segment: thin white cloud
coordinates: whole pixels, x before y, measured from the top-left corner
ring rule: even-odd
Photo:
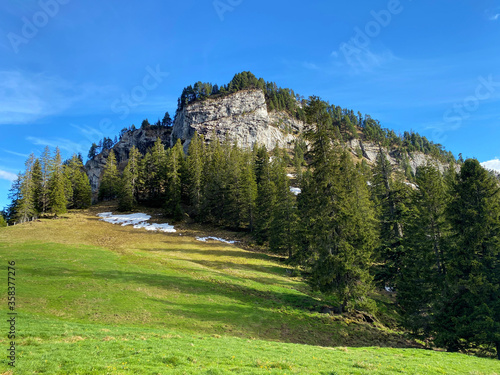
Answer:
[[[98,105],[102,105],[101,97],[112,89],[108,87],[100,87],[90,84],[75,84],[58,77],[40,73],[35,74],[15,70],[13,71],[0,71],[0,124],[26,124],[48,116],[59,114],[67,110],[79,101],[90,100]]]
[[[13,182],[14,181],[17,179],[17,175],[13,173],[2,170],[0,170],[0,179],[1,179]]]
[[[27,158],[30,156],[27,154],[25,154],[12,151],[4,149],[3,150],[4,152],[17,156],[25,158]]]
[[[482,166],[486,169],[488,169],[496,171],[500,173],[500,159],[498,158],[494,158],[496,159],[491,160],[481,163]]]
[[[500,17],[500,13],[498,13],[496,14],[489,17],[489,18],[491,21],[495,21],[499,19]]]
[[[44,138],[32,137],[31,136],[26,138],[29,141],[35,145],[44,146],[48,146],[52,148],[59,147],[60,150],[64,150],[70,154],[81,153],[83,154],[87,145],[87,140],[81,143],[77,143],[67,139],[62,138],[42,139]]]

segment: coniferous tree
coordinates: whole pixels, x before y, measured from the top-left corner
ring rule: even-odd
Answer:
[[[295,235],[297,223],[296,200],[290,189],[289,179],[286,174],[286,163],[284,159],[284,155],[279,150],[275,150],[275,157],[273,161],[273,171],[275,187],[275,203],[272,208],[271,220],[269,228],[269,245],[271,250],[280,254],[286,254],[290,260],[295,253],[296,241]]]
[[[167,197],[165,206],[167,214],[178,220],[182,219],[183,211],[181,204],[182,200],[182,172],[184,169],[184,154],[182,144],[180,139],[178,139],[174,147],[170,149],[166,157],[167,183]]]
[[[49,187],[49,204],[50,212],[56,216],[66,212],[68,203],[66,192],[67,190],[66,178],[63,171],[63,167],[61,162],[61,158],[59,148],[56,148],[55,154],[50,164],[50,169],[51,173],[48,185]]]
[[[204,181],[203,186],[204,186],[202,206],[201,209],[201,216],[203,221],[219,224],[222,219],[225,199],[224,194],[225,183],[223,170],[225,161],[221,145],[218,139],[216,139],[208,146],[206,155]]]
[[[37,183],[38,187],[36,195],[38,200],[37,205],[39,207],[41,214],[47,213],[49,208],[50,203],[49,190],[49,182],[51,177],[52,169],[52,159],[49,147],[45,147],[41,157],[41,180],[38,184]]]
[[[255,236],[257,243],[262,244],[269,240],[269,230],[272,218],[273,207],[275,205],[276,189],[269,161],[269,155],[265,147],[263,146],[258,149],[256,157],[256,173],[257,189],[256,208],[255,231]]]
[[[129,152],[129,159],[127,165],[124,170],[120,185],[119,202],[119,211],[130,211],[137,202],[138,200],[140,184],[139,178],[140,174],[140,164],[141,156],[139,150],[133,145]]]
[[[452,198],[447,211],[452,233],[449,253],[446,260],[446,286],[435,315],[434,330],[436,344],[447,347],[451,351],[461,350],[471,345],[494,345],[500,358],[500,273],[500,190],[498,184],[481,166],[477,160],[466,159],[451,189]]]
[[[64,167],[66,178],[70,185],[67,189],[67,191],[72,193],[70,200],[69,198],[71,208],[81,209],[90,207],[92,195],[90,184],[87,174],[84,172],[84,168],[81,160],[76,154],[71,159],[66,162]]]
[[[355,167],[348,153],[337,146],[332,146],[332,123],[326,109],[326,104],[315,97],[310,97],[308,109],[308,122],[316,124],[316,129],[308,134],[311,144],[310,156],[313,168],[312,173],[308,174],[309,181],[304,183],[305,195],[301,204],[301,212],[304,238],[301,243],[303,247],[300,251],[307,274],[307,279],[312,287],[325,293],[332,293],[340,300],[343,310],[347,309],[355,302],[365,298],[371,286],[371,277],[369,270],[372,260],[372,253],[376,238],[373,207],[369,199],[366,181],[360,169]]]
[[[446,273],[446,246],[449,233],[449,226],[446,220],[445,210],[449,199],[448,190],[442,175],[437,168],[431,165],[418,167],[416,175],[417,190],[412,193],[412,201],[406,234],[403,243],[406,249],[401,262],[402,266],[397,281],[397,301],[402,313],[405,326],[420,336],[425,337],[430,333],[433,314],[435,310],[437,301],[443,290]]]
[[[375,166],[373,170],[373,177],[371,183],[372,198],[377,208],[377,217],[379,224],[380,238],[380,242],[376,252],[378,264],[375,271],[376,280],[383,286],[394,288],[396,285],[396,280],[401,267],[401,262],[404,252],[403,239],[405,222],[407,214],[407,206],[410,192],[410,188],[393,177],[393,169],[386,157],[382,147],[380,147]]]
[[[8,224],[3,215],[3,213],[0,213],[0,228],[5,227],[7,227]]]
[[[25,172],[22,176],[21,180],[20,189],[20,193],[18,199],[15,218],[16,222],[23,223],[31,220],[37,215],[35,203],[35,185],[33,177],[33,170],[35,162],[35,158],[32,153],[25,164],[26,167]]]
[[[120,183],[120,177],[117,165],[115,154],[113,150],[110,150],[103,172],[102,177],[99,188],[99,200],[105,200],[114,199],[118,196]]]
[[[240,207],[241,213],[240,217],[241,223],[248,226],[249,231],[253,231],[256,212],[256,201],[258,192],[253,160],[253,156],[251,152],[245,152],[240,161],[241,172],[239,190],[240,188],[241,200],[241,205]]]
[[[197,216],[200,214],[202,200],[203,182],[205,149],[203,136],[199,135],[195,132],[189,146],[187,158],[186,157],[187,173],[188,189],[189,203],[192,207],[194,215]]]
[[[41,159],[36,158],[34,164],[32,173],[33,177],[34,189],[34,199],[35,211],[39,214],[43,213],[43,209],[41,203],[41,198],[43,186],[42,170],[42,166],[40,160]]]

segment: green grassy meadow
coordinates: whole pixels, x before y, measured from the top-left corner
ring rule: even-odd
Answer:
[[[298,277],[292,277],[278,257],[244,250],[236,245],[196,241],[194,235],[210,235],[214,233],[182,229],[176,234],[155,233],[101,222],[95,215],[99,212],[110,211],[110,207],[98,206],[86,211],[73,212],[58,220],[43,220],[25,225],[0,229],[0,275],[7,285],[7,261],[16,261],[16,367],[11,369],[4,354],[0,362],[0,374],[258,374],[262,373],[283,374],[500,374],[500,363],[495,360],[414,348],[414,344],[393,326],[380,323],[370,324],[353,317],[319,314],[319,307],[330,302],[313,293]],[[0,295],[3,331],[7,333],[7,292]],[[0,346],[6,354],[10,340],[3,334],[0,339]],[[379,303],[383,305],[388,297],[380,295]]]

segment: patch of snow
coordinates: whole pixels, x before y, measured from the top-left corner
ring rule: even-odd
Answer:
[[[151,219],[151,216],[143,213],[137,213],[125,215],[113,215],[112,212],[105,212],[97,215],[103,219],[100,220],[113,224],[120,224],[123,226],[132,225],[136,229],[143,228],[150,231],[157,231],[173,233],[176,231],[173,226],[168,224],[169,223],[159,224],[154,223],[152,224],[146,222]]]
[[[121,224],[122,226],[131,225],[135,225],[149,220],[152,216],[142,213],[137,213],[126,215],[114,215],[110,212],[106,212],[97,215],[103,217],[102,221],[108,222],[114,224]]]
[[[291,178],[295,178],[295,175],[293,174],[287,174],[287,177]]]
[[[301,193],[301,189],[296,187],[290,187],[290,193],[291,191],[294,195],[298,196],[297,195]]]
[[[385,285],[385,289],[386,291],[391,293],[394,292],[394,289],[390,287],[386,286]]]
[[[208,240],[212,240],[221,242],[229,244],[233,244],[239,241],[235,241],[227,240],[221,238],[209,236],[207,237],[196,237],[196,240],[200,241],[205,242]]]

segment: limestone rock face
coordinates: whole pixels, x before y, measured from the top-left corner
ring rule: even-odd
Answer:
[[[222,98],[210,99],[189,104],[178,113],[173,126],[172,137],[172,144],[181,139],[186,150],[195,131],[204,136],[206,140],[212,140],[217,137],[221,140],[228,140],[235,143],[244,148],[252,147],[255,143],[265,145],[268,149],[272,149],[276,146],[290,148],[295,136],[275,126],[268,112],[264,94],[261,90],[246,90],[237,92]],[[303,125],[293,124],[298,131]]]
[[[365,142],[358,139],[353,139],[348,142],[347,147],[356,155],[360,152],[367,161],[372,164],[376,162],[376,159],[379,152],[379,145],[369,142]],[[413,173],[415,174],[417,167],[425,166],[429,161],[443,173],[449,166],[440,162],[428,155],[426,155],[420,152],[412,152],[408,157],[408,163]],[[384,149],[383,150],[390,164],[397,167],[402,167],[403,163],[403,155],[399,149]]]

